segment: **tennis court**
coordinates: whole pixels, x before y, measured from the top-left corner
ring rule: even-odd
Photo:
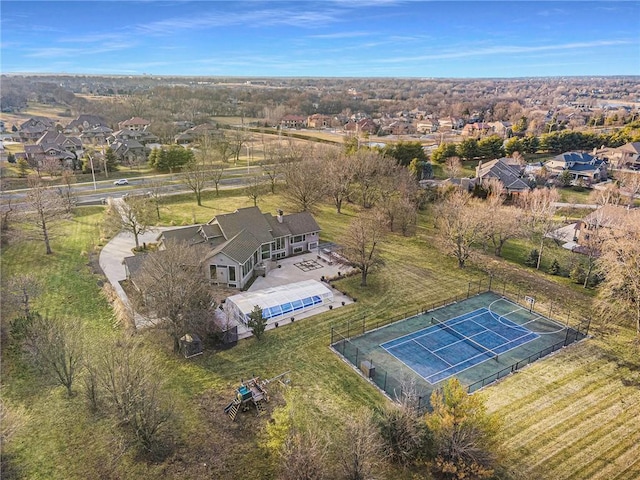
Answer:
[[[366,323],[366,318],[357,326],[352,324],[344,331],[332,330],[332,348],[393,399],[406,385],[413,384],[422,399],[426,399],[441,382],[453,376],[457,377],[472,392],[510,374],[539,359],[586,337],[589,323],[569,326],[568,319],[564,322],[557,321],[535,309],[532,297],[524,297],[522,302],[516,302],[496,292],[487,291],[463,299],[459,298],[438,308],[426,309],[379,327]]]
[[[483,362],[492,360],[499,361],[499,355],[536,339],[539,335],[501,316],[497,316],[484,307],[442,322],[431,315],[430,321],[433,325],[382,344],[381,347],[431,384],[436,383]]]

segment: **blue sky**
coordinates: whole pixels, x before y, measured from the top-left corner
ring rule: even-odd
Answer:
[[[1,1],[1,73],[71,73],[75,74],[339,77],[500,77],[594,75],[640,75],[640,2],[620,1],[581,2],[463,1],[434,2],[379,0],[296,1],[90,1]]]

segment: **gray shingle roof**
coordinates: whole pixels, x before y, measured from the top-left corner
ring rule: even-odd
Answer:
[[[187,242],[191,244],[203,243],[205,240],[198,232],[200,225],[194,225],[186,227],[168,230],[163,232],[159,237],[163,238],[164,242],[174,243],[175,242]]]
[[[219,215],[208,224],[217,223],[220,227],[222,232],[227,239],[235,236],[240,232],[244,230],[248,231],[257,239],[262,243],[267,243],[273,240],[271,233],[271,227],[257,207],[248,207],[236,210],[234,213]]]
[[[508,163],[507,159],[498,159],[483,164],[478,167],[477,177],[483,180],[491,178],[495,178],[499,180],[508,191],[524,191],[530,188],[528,184],[520,178],[520,167]]]
[[[319,232],[320,228],[311,214],[307,212],[302,212],[286,215],[283,218],[283,223],[287,225],[292,235],[297,235],[314,232]]]

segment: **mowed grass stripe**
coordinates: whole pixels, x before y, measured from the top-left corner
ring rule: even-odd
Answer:
[[[606,367],[607,372],[612,373],[611,363],[598,365],[592,370],[588,364],[562,378],[557,388],[553,390],[554,384],[544,386],[527,396],[527,399],[512,409],[505,408],[495,413],[505,420],[504,437],[513,440],[517,437],[530,435],[532,431],[544,431],[557,422],[556,416],[563,415],[561,411],[567,408],[573,408],[575,401],[598,389],[597,376],[590,374]],[[535,383],[535,377],[531,376],[531,381]]]
[[[559,461],[552,471],[559,474],[569,467],[574,467],[565,474],[579,478],[586,478],[590,479],[603,478],[609,479],[614,472],[619,471],[621,465],[633,465],[640,457],[640,431],[633,431],[630,427],[640,411],[640,391],[635,397],[635,401],[631,409],[627,409],[609,424],[605,424],[600,428],[592,431],[580,441],[575,443],[566,453],[570,456],[570,461]]]
[[[568,347],[528,366],[514,375],[508,377],[495,386],[496,394],[491,395],[488,404],[489,411],[494,412],[502,416],[508,416],[510,412],[523,408],[529,408],[533,402],[541,396],[540,390],[549,388],[558,387],[576,380],[580,376],[595,369],[595,365],[602,362],[601,351],[588,343],[583,342]]]
[[[626,421],[622,415],[624,412],[619,395],[611,395],[608,389],[610,396],[577,415],[574,420],[567,425],[561,425],[562,428],[567,427],[566,433],[554,437],[551,431],[547,438],[537,439],[545,442],[535,447],[538,454],[542,456],[537,465],[544,464],[545,471],[549,472],[566,468],[568,458],[572,459],[571,464],[580,465],[594,458],[601,457],[606,450],[606,446],[617,436],[612,434],[620,430],[626,430],[625,425]],[[634,398],[629,398],[630,406],[636,410],[640,401],[640,391]]]
[[[551,444],[556,444],[563,435],[563,432],[568,432],[572,429],[581,427],[585,419],[589,419],[598,413],[601,408],[607,408],[609,404],[617,401],[619,399],[609,398],[610,390],[599,385],[591,389],[583,395],[575,395],[563,400],[564,406],[550,405],[547,416],[539,413],[534,417],[539,421],[533,422],[528,428],[514,420],[518,427],[518,432],[506,441],[523,453],[535,452],[536,458]],[[527,460],[526,464],[531,464],[531,460]]]

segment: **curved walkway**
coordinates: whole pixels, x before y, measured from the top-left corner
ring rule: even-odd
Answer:
[[[126,279],[126,270],[123,262],[124,258],[133,255],[132,249],[135,247],[135,239],[132,233],[126,232],[120,232],[104,246],[99,256],[99,264],[108,280],[125,306],[131,311],[131,306],[127,295],[120,284],[121,281]],[[139,236],[139,244],[155,242],[158,235],[164,229],[153,229],[153,230]],[[136,313],[134,319],[136,328],[149,325],[149,320]]]

